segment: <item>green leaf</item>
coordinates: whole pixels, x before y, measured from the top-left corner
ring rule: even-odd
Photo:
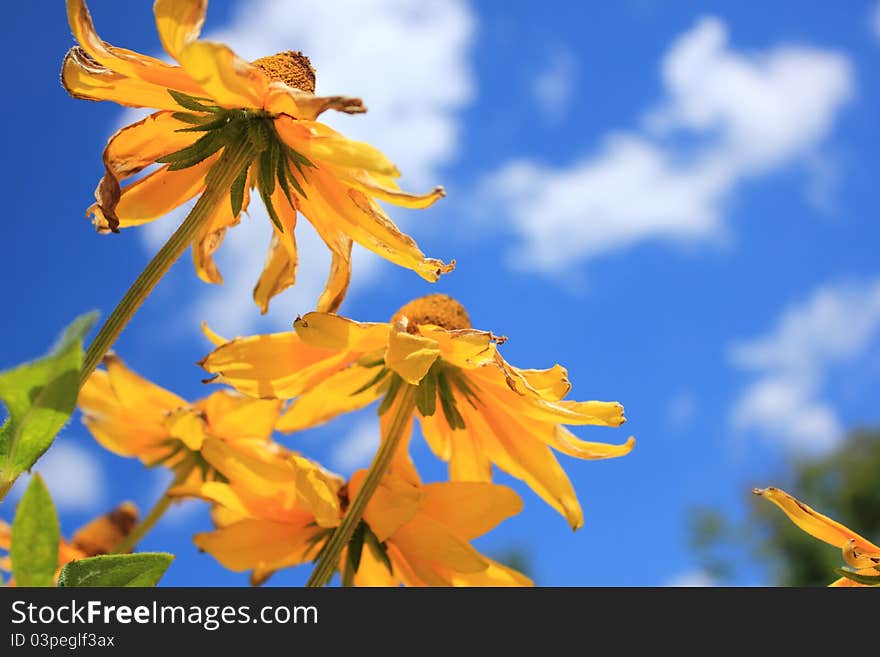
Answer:
[[[876,575],[864,575],[857,572],[846,569],[839,568],[835,568],[834,572],[853,581],[866,586],[872,586],[870,587],[880,586],[880,574]]]
[[[280,156],[277,158],[276,171],[276,175],[279,185],[292,208],[295,207],[288,182],[291,177],[286,157]]]
[[[216,119],[206,122],[201,122],[198,124],[191,127],[178,129],[174,132],[186,133],[184,132],[207,132],[227,126],[230,122],[230,116],[224,112]]]
[[[393,568],[389,557],[387,553],[387,546],[379,541],[378,538],[369,527],[365,523],[365,543],[368,547],[375,558],[383,563],[387,569],[389,573],[393,574]]]
[[[269,197],[274,192],[275,186],[275,169],[273,152],[277,149],[273,148],[274,141],[260,154],[258,172],[258,182],[262,192]]]
[[[350,394],[350,396],[356,396],[381,383],[384,378],[390,373],[389,369],[383,367],[371,380]],[[384,360],[380,362],[384,363]]]
[[[189,146],[157,159],[156,162],[169,164],[168,170],[173,171],[191,167],[203,161],[215,153],[226,144],[228,140],[224,130],[215,130],[206,134]]]
[[[366,524],[362,519],[353,533],[348,546],[348,557],[352,564],[353,572],[357,573],[360,566],[365,536]]]
[[[170,553],[144,553],[105,555],[82,559],[66,564],[62,569],[58,583],[59,587],[154,587],[170,565],[174,558]]]
[[[437,376],[437,389],[444,415],[449,427],[454,430],[465,428],[465,423],[463,418],[458,410],[454,395],[446,373],[440,372]]]
[[[203,100],[209,101],[212,99],[194,97],[179,91],[168,89],[169,93],[178,105],[185,108],[193,111],[208,112],[215,112],[222,108],[215,105],[206,105],[200,102]]]
[[[56,511],[48,490],[39,474],[34,474],[25,493],[19,502],[12,527],[10,555],[13,575],[17,586],[32,587],[50,587],[54,585],[54,576],[58,566],[58,555],[60,536],[60,527]]]
[[[429,417],[434,415],[436,409],[437,387],[437,373],[436,369],[433,365],[419,383],[416,392],[416,405],[421,415],[425,417]]]
[[[196,125],[202,124],[211,117],[208,117],[192,114],[185,112],[174,112],[171,116],[176,120],[185,123]]]
[[[260,194],[265,206],[270,219],[280,232],[284,232],[281,222],[272,203],[270,196],[265,193],[264,189],[260,188]]]
[[[0,429],[0,492],[7,490],[22,472],[30,469],[51,444],[56,434],[68,420],[75,406],[79,387],[79,375],[83,356],[82,341],[84,335],[96,321],[98,314],[94,312],[79,316],[65,331],[57,345],[49,355],[0,373],[0,397],[8,410],[8,417]]]
[[[245,187],[247,183],[248,173],[250,165],[247,165],[235,180],[230,189],[230,194],[233,217],[237,217],[242,211]]]

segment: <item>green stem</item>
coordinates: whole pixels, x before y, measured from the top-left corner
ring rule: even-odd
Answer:
[[[369,502],[391,463],[398,446],[411,420],[415,407],[415,386],[405,385],[399,393],[399,398],[387,434],[382,437],[382,444],[373,459],[362,485],[343,518],[341,523],[328,540],[306,585],[308,587],[323,587],[331,580],[337,568],[342,550],[349,542],[355,529],[361,520]]]
[[[229,203],[230,188],[235,180],[254,157],[251,146],[245,139],[226,147],[208,175],[208,185],[188,216],[137,278],[105,322],[89,347],[85,355],[80,376],[81,387],[104,357],[129,321],[159,281],[192,242],[197,232],[223,202]]]
[[[15,478],[11,481],[5,481],[7,480],[0,481],[0,503],[4,499],[7,494],[14,484],[15,482]]]
[[[176,470],[176,474],[173,480],[161,497],[141,522],[135,526],[131,533],[116,545],[112,552],[114,554],[121,554],[130,552],[156,524],[169,508],[173,499],[168,493],[171,489],[184,483],[196,466],[197,462],[195,455],[190,455],[190,457],[179,464]]]

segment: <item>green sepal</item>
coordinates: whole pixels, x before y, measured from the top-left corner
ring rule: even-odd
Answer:
[[[200,102],[203,100],[209,101],[212,99],[194,97],[179,91],[168,89],[169,93],[178,105],[187,109],[194,111],[213,113],[223,109],[215,105],[206,105]]]
[[[437,376],[436,366],[432,366],[419,383],[416,392],[415,401],[420,414],[424,417],[428,417],[433,416],[436,410],[437,386]]]
[[[12,526],[10,554],[13,575],[18,587],[50,587],[54,585],[54,578],[58,565],[58,554],[60,538],[60,528],[56,510],[48,490],[39,474],[34,474],[25,492],[18,505]]]
[[[173,171],[191,167],[203,161],[221,149],[228,141],[224,130],[215,130],[206,134],[189,146],[156,159],[157,163],[169,163],[168,171]]]
[[[880,586],[880,574],[876,575],[866,575],[847,569],[839,568],[835,568],[834,572],[855,582],[866,586],[873,587]]]
[[[247,182],[248,174],[250,165],[247,165],[242,171],[233,183],[230,189],[231,208],[233,217],[238,217],[242,210],[244,197],[244,193]]]
[[[194,125],[199,125],[210,119],[210,116],[198,115],[185,112],[174,112],[171,116],[178,121]]]
[[[266,208],[268,214],[271,220],[278,230],[283,233],[284,231],[283,227],[270,198],[266,193],[264,189],[260,187],[260,194]]]
[[[217,118],[213,120],[205,122],[199,122],[199,124],[186,128],[181,128],[174,131],[180,133],[193,132],[208,132],[217,129],[221,129],[227,126],[232,120],[229,114],[224,113]]]
[[[387,552],[387,546],[379,541],[377,537],[368,525],[365,524],[364,541],[367,546],[375,558],[381,562],[387,569],[390,574],[393,574],[393,568]]]
[[[404,380],[398,374],[392,374],[388,383],[388,388],[383,399],[378,408],[378,413],[380,416],[385,414],[390,409],[394,402],[397,395],[400,390]]]
[[[459,429],[464,429],[466,425],[463,418],[457,408],[455,397],[449,382],[448,373],[444,372],[438,372],[437,379],[437,390],[445,418],[450,428],[454,430]]]
[[[348,559],[351,563],[355,573],[359,570],[364,543],[366,524],[362,519],[355,529],[349,542],[348,549]]]
[[[351,396],[355,396],[364,392],[371,388],[380,384],[386,376],[390,373],[389,369],[383,367],[370,381],[351,393]]]

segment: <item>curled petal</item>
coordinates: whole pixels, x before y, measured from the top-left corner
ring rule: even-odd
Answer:
[[[441,186],[437,186],[428,193],[419,195],[403,192],[395,185],[380,183],[364,172],[355,172],[350,175],[349,179],[353,186],[370,196],[397,206],[412,209],[424,209],[431,206],[438,200],[446,196],[445,189]]]
[[[223,279],[212,256],[219,248],[223,241],[227,229],[236,225],[240,222],[240,215],[233,216],[231,204],[222,202],[199,229],[193,241],[193,260],[196,272],[200,279],[208,283],[222,284]],[[242,208],[245,209],[250,205],[249,190],[246,186],[244,192]]]
[[[253,299],[264,315],[268,310],[270,299],[295,284],[298,264],[298,255],[295,237],[296,212],[288,201],[280,187],[277,184],[270,199],[283,227],[283,231],[274,226],[269,248],[262,273],[253,291]]]
[[[325,111],[332,109],[343,113],[352,114],[367,112],[361,99],[343,96],[335,96],[321,97],[289,86],[281,82],[268,83],[265,105],[265,109],[275,114],[285,114],[295,119],[314,120]]]
[[[386,366],[397,373],[408,383],[412,385],[417,385],[440,356],[440,348],[437,342],[432,339],[392,329],[389,334],[387,352],[385,358]]]
[[[753,493],[769,500],[779,507],[799,528],[816,538],[836,547],[843,549],[852,541],[852,548],[865,553],[875,554],[880,553],[880,548],[841,524],[819,513],[810,507],[791,496],[781,489],[771,487],[762,489],[754,489]]]
[[[187,45],[198,38],[204,23],[207,7],[207,0],[157,0],[154,4],[154,13],[159,37],[166,52],[177,60],[179,52]]]
[[[842,548],[844,561],[850,566],[856,569],[874,568],[880,565],[880,552],[871,554],[865,553],[859,550],[854,539],[850,538]]]
[[[246,108],[257,109],[261,108],[266,79],[262,71],[236,56],[226,45],[205,41],[194,41],[185,46],[178,54],[181,64],[187,72],[204,90],[214,103],[226,108]]]
[[[384,348],[388,344],[389,324],[358,322],[331,313],[311,312],[293,322],[295,331],[304,343],[316,348],[332,350],[345,350],[367,352]]]

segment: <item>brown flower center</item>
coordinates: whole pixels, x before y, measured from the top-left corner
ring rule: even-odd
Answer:
[[[471,328],[470,318],[464,307],[457,301],[448,295],[442,294],[430,294],[411,301],[399,309],[392,318],[392,323],[402,322],[409,331],[414,331],[416,326],[428,324],[435,325],[450,330]]]
[[[255,60],[252,64],[260,69],[273,81],[280,81],[292,87],[311,93],[315,92],[316,73],[309,60],[302,52],[287,51]]]

